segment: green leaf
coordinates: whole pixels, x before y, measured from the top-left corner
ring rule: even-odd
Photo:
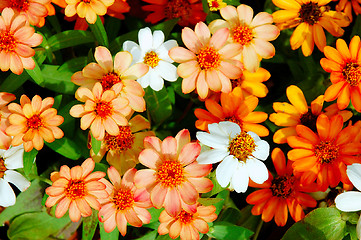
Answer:
[[[210,197],[224,190],[226,188],[221,187],[218,182],[216,178],[216,171],[214,171],[210,173],[209,177],[213,184],[213,187],[211,191],[207,193],[202,194],[202,197]]]
[[[237,220],[237,224],[253,231],[256,231],[258,225],[261,220],[261,215],[253,215],[251,211],[253,207],[252,205],[247,205],[247,206],[242,209],[241,208],[240,214],[241,212],[241,217]]]
[[[0,87],[0,91],[12,93],[20,87],[30,78],[26,71],[25,70],[22,74],[18,75],[12,73],[1,83]]]
[[[38,153],[39,152],[35,149],[33,149],[29,152],[24,152],[23,160],[24,166],[24,172],[26,176],[30,176],[29,175],[34,172],[32,170],[36,159],[35,158]]]
[[[83,219],[82,232],[82,239],[85,240],[92,240],[99,221],[98,220],[98,211],[92,209],[92,215]]]
[[[31,70],[25,69],[28,75],[33,79],[35,83],[42,87],[44,86],[44,78],[42,74],[41,70],[37,62],[34,58],[35,66],[33,70]]]
[[[172,19],[164,22],[162,22],[156,25],[150,27],[153,31],[155,30],[159,30],[163,31],[164,35],[165,35],[165,39],[167,39],[169,35],[179,20],[177,17],[176,19]]]
[[[100,222],[99,221],[100,231],[100,236],[101,240],[118,240],[119,236],[119,229],[118,231],[117,227],[111,232],[109,233],[105,232],[104,228],[104,224]]]
[[[353,29],[352,27],[352,32],[350,38],[350,39],[356,35],[360,35],[361,29],[361,15],[357,15],[356,19],[353,20],[354,24]]]
[[[224,206],[224,204],[227,198],[229,198],[230,192],[230,191],[226,189],[222,191],[216,196],[217,199],[221,199],[221,201],[218,201],[220,202],[214,204],[215,208],[216,206],[216,212],[214,212],[218,215],[219,215]]]
[[[73,72],[67,71],[60,71],[58,70],[59,66],[57,65],[50,65],[44,64],[42,68],[42,76],[43,76],[45,80],[43,85],[47,88],[56,92],[60,93],[69,94],[73,95],[78,87],[78,86],[71,82],[71,77],[73,74]]]
[[[109,44],[108,39],[108,37],[103,24],[99,16],[97,16],[97,19],[95,23],[93,24],[88,23],[89,28],[90,28],[93,33],[95,38],[98,43],[98,45],[104,46],[108,48]]]
[[[99,150],[100,152],[101,145],[101,141],[98,140],[94,138],[92,134],[91,135],[91,143],[93,151],[95,155],[98,154]]]
[[[62,49],[88,43],[92,43],[95,41],[93,33],[87,31],[77,30],[69,30],[54,35],[48,39],[48,44],[52,51],[56,51]]]
[[[79,149],[78,144],[74,141],[66,137],[64,137],[60,139],[57,139],[53,142],[51,143],[45,142],[46,145],[53,150],[58,153],[69,159],[76,160],[80,158],[81,156],[81,152]]]
[[[143,236],[139,238],[134,239],[136,240],[155,240],[157,236],[158,233],[157,230],[153,230],[155,231],[151,231],[146,234]]]
[[[144,224],[143,227],[145,227],[157,230],[161,222],[158,221],[160,214],[164,209],[163,208],[159,209],[153,207],[148,209],[147,209],[151,215],[151,219],[149,224]]]
[[[253,232],[243,227],[227,223],[228,222],[214,222],[213,227],[212,226],[207,234],[207,235],[218,240],[223,240],[221,239],[228,240],[230,239],[235,240],[240,240],[249,239],[253,234]]]
[[[157,123],[155,124],[160,124],[166,120],[167,118],[171,116],[172,112],[172,106],[167,92],[165,88],[164,88],[159,91],[155,91],[149,87],[148,86],[145,90],[145,94],[144,98],[147,104],[147,110],[150,114],[152,118],[153,122]]]
[[[58,71],[61,72],[63,71],[68,72],[74,72],[82,70],[87,64],[87,57],[78,57],[76,58],[72,58],[71,60],[67,61],[58,68]]]
[[[223,201],[223,199],[219,198],[199,198],[198,201],[200,203],[204,206],[208,206],[213,205],[219,202]]]

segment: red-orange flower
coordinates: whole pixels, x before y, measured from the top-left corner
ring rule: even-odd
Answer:
[[[9,112],[7,104],[16,99],[15,95],[10,93],[4,92],[0,92],[0,141],[0,149],[5,149],[5,150],[9,148],[11,144],[12,138],[5,133],[6,128],[10,125],[8,118],[11,113]]]
[[[283,151],[278,148],[275,148],[271,155],[277,174],[276,176],[269,175],[269,179],[264,183],[260,185],[253,183],[253,187],[263,188],[248,195],[246,199],[247,203],[256,205],[252,209],[252,215],[262,215],[262,221],[269,222],[273,218],[278,226],[284,226],[288,220],[288,211],[295,222],[300,221],[304,216],[303,207],[316,207],[317,202],[309,195],[303,192],[316,192],[318,188],[312,185],[304,186],[300,183],[299,177],[293,176],[292,162],[288,160],[287,165]]]

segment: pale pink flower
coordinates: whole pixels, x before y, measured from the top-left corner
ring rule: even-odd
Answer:
[[[9,135],[7,135],[5,131],[8,126],[10,126],[10,124],[8,118],[11,113],[8,108],[7,104],[16,99],[15,95],[10,93],[4,92],[0,92],[0,142],[0,149],[7,149],[10,147],[12,139]]]

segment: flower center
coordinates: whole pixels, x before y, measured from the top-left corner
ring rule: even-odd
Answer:
[[[4,159],[2,158],[0,158],[0,179],[1,177],[2,179],[5,174],[5,172],[7,169],[5,165]]]
[[[15,51],[17,43],[13,33],[7,30],[0,32],[0,51],[11,52]]]
[[[286,198],[293,192],[293,188],[295,180],[294,177],[290,176],[277,176],[272,180],[270,189],[271,189],[273,196],[279,197]]]
[[[193,214],[191,214],[185,211],[186,210],[181,210],[181,211],[175,218],[175,219],[180,221],[180,222],[184,224],[188,224],[192,222],[193,220]]]
[[[81,0],[81,2],[88,3],[89,3],[93,0]]]
[[[346,81],[347,82],[352,86],[358,86],[361,79],[361,67],[359,64],[352,62],[348,62],[350,63],[347,63],[342,72],[343,75]]]
[[[105,135],[104,140],[106,144],[108,150],[123,151],[127,151],[125,150],[131,149],[134,142],[134,137],[129,126],[119,126],[119,131],[120,133],[116,136],[109,135],[107,132]]]
[[[145,54],[144,60],[144,64],[145,64],[153,68],[157,66],[160,60],[160,59],[157,54],[153,51],[150,51]]]
[[[19,12],[24,11],[24,12],[28,10],[29,6],[30,5],[28,0],[10,0],[10,2],[9,7],[14,9],[18,11]]]
[[[316,146],[315,147],[315,155],[320,163],[322,164],[325,163],[331,163],[338,158],[339,154],[339,147],[336,145],[332,144],[332,142],[328,141],[322,141]]]
[[[256,145],[253,138],[248,134],[246,132],[242,131],[241,133],[231,140],[228,149],[231,155],[235,156],[240,161],[246,161],[246,160],[253,152],[256,146]]]
[[[44,126],[42,119],[39,115],[33,115],[33,116],[27,119],[27,127],[33,129],[38,129],[43,126]]]
[[[113,109],[109,102],[101,101],[100,101],[96,103],[95,111],[96,115],[100,116],[101,118],[105,118],[111,115],[112,115]]]
[[[302,5],[300,10],[299,12],[299,16],[302,20],[302,21],[307,23],[311,25],[313,25],[318,22],[318,21],[322,16],[323,12],[317,3],[312,2],[308,2],[308,3]]]
[[[180,17],[188,15],[190,10],[190,5],[188,1],[184,0],[169,0],[167,5],[164,9],[164,13],[166,17],[166,18],[171,19]]]
[[[101,84],[104,90],[108,90],[114,85],[117,83],[121,82],[121,80],[119,76],[115,73],[113,72],[112,72],[105,74],[101,79]]]
[[[228,121],[238,124],[242,129],[243,125],[242,120],[233,115],[230,117],[225,118],[225,121]]]
[[[217,0],[213,0],[212,2],[211,0],[210,7],[211,8],[213,8],[218,9],[220,5],[219,4]]]
[[[300,123],[305,126],[306,126],[312,130],[312,131],[317,132],[316,124],[317,118],[319,116],[314,115],[310,110],[306,113],[301,115],[300,119]]]
[[[212,47],[205,47],[201,48],[199,53],[197,57],[198,59],[198,63],[201,69],[204,70],[214,69],[219,67],[221,61],[220,60],[220,54]]]
[[[251,29],[247,26],[243,25],[244,26],[239,26],[234,28],[232,32],[233,32],[233,40],[236,42],[241,44],[242,45],[247,45],[253,38],[253,34]]]
[[[83,180],[71,180],[65,190],[65,193],[66,197],[71,199],[72,200],[76,200],[84,197],[87,193],[85,186],[85,184]]]
[[[163,186],[168,187],[175,187],[179,185],[183,182],[185,181],[184,175],[184,171],[183,166],[179,163],[180,162],[167,160],[162,163],[163,164],[159,166],[158,171],[156,174],[157,176],[157,181],[162,183]]]
[[[114,195],[111,201],[114,203],[117,210],[124,210],[133,206],[134,202],[134,196],[130,189],[119,189]]]

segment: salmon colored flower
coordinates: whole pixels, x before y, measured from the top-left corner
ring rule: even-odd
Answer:
[[[129,169],[134,167],[139,162],[138,159],[139,153],[144,149],[143,142],[145,137],[150,136],[155,136],[154,132],[150,131],[143,131],[145,130],[149,130],[150,126],[150,122],[140,115],[137,115],[131,118],[126,126],[119,126],[119,134],[115,136],[105,133],[105,137],[102,141],[100,150],[96,155],[92,148],[89,153],[95,162],[100,162],[104,155],[107,154],[106,159],[108,163],[116,168],[121,175],[122,175]],[[126,117],[130,119],[130,116]]]
[[[80,101],[86,104],[78,104],[73,106],[70,110],[70,115],[77,118],[81,117],[81,129],[84,130],[90,127],[90,130],[94,138],[98,140],[103,140],[106,132],[111,135],[115,136],[120,133],[119,126],[125,126],[129,123],[125,117],[131,113],[128,100],[119,96],[119,94],[121,87],[121,83],[115,84],[111,89],[103,91],[101,83],[97,82],[91,92],[88,88],[80,87],[76,92],[76,98]]]
[[[211,164],[200,165],[195,161],[200,153],[202,147],[196,142],[190,142],[190,134],[188,130],[184,129],[177,134],[175,138],[170,136],[164,139],[163,142],[157,137],[145,137],[144,144],[145,149],[139,154],[139,161],[150,169],[143,169],[138,171],[135,176],[135,185],[139,188],[145,187],[150,194],[152,202],[155,208],[159,208],[164,207],[168,214],[172,216],[176,216],[183,210],[193,214],[196,210],[196,203],[199,197],[199,193],[204,193],[210,191],[213,187],[211,180],[204,177],[209,174],[212,168]]]
[[[276,177],[270,174],[268,181],[260,185],[254,184],[254,187],[263,188],[248,195],[246,199],[247,203],[255,205],[252,209],[252,215],[262,215],[262,221],[269,222],[273,218],[278,226],[284,226],[287,221],[289,212],[294,221],[297,222],[304,218],[304,213],[303,209],[306,207],[316,208],[317,201],[304,192],[313,192],[317,191],[317,187],[310,185],[305,187],[300,183],[299,178],[293,175],[292,162],[288,160],[287,165],[283,151],[278,148],[275,148],[271,155],[273,163],[277,173]]]
[[[86,217],[92,215],[92,208],[99,210],[101,206],[98,200],[102,198],[107,198],[109,194],[105,191],[106,186],[101,179],[105,176],[104,172],[97,171],[92,173],[94,169],[95,165],[94,161],[90,158],[88,158],[79,166],[72,167],[71,170],[66,164],[61,167],[59,172],[54,172],[51,174],[52,186],[48,187],[45,191],[49,196],[45,203],[45,207],[51,207],[58,204],[55,211],[55,216],[58,218],[62,217],[67,211],[69,208],[69,216],[72,222],[77,222],[80,220],[81,216]]]
[[[306,100],[303,93],[301,89],[294,85],[287,87],[286,94],[290,102],[291,103],[283,102],[274,102],[273,107],[276,113],[270,114],[269,120],[278,126],[285,127],[276,131],[273,137],[273,142],[280,144],[286,143],[289,136],[293,136],[297,135],[296,130],[296,126],[300,125],[304,125],[311,129],[312,131],[316,131],[316,120],[319,115],[323,113],[328,116],[332,116],[338,114],[342,116],[344,122],[352,117],[352,112],[348,111],[340,111],[336,108],[337,106],[333,104],[326,108],[322,111],[324,101],[324,97],[325,96],[321,95],[311,102],[310,108],[308,106]]]
[[[312,183],[316,180],[320,191],[324,191],[329,187],[336,187],[340,181],[347,184],[351,184],[346,174],[346,166],[355,163],[361,163],[361,160],[358,155],[361,154],[361,142],[354,142],[354,138],[360,129],[352,126],[343,129],[343,118],[339,115],[335,115],[329,119],[326,115],[320,114],[317,119],[316,123],[317,133],[314,132],[309,128],[303,125],[298,125],[296,128],[297,136],[291,136],[287,138],[288,145],[293,148],[288,153],[288,159],[294,162],[292,165],[295,174],[301,174],[301,183],[305,185]]]
[[[150,213],[145,209],[152,207],[149,195],[145,188],[141,189],[136,188],[134,184],[134,177],[137,170],[133,168],[127,171],[122,178],[117,170],[112,166],[107,169],[108,176],[112,184],[110,184],[107,180],[103,180],[107,187],[106,190],[109,196],[106,200],[101,200],[101,207],[98,214],[99,220],[104,223],[104,230],[107,232],[112,232],[117,227],[122,236],[125,236],[127,231],[127,223],[135,227],[140,227],[144,224],[149,224],[151,217]]]
[[[337,97],[337,105],[339,109],[344,109],[350,104],[350,100],[356,111],[361,112],[361,55],[360,51],[361,49],[360,36],[354,36],[351,41],[348,47],[344,40],[340,39],[336,40],[336,49],[327,45],[324,49],[324,51],[326,58],[321,58],[320,64],[326,72],[330,72],[330,80],[333,84],[325,91],[325,101],[334,101]]]
[[[204,234],[209,232],[209,227],[207,223],[213,222],[217,217],[216,212],[215,214],[216,208],[212,205],[208,206],[197,206],[197,209],[195,213],[189,213],[183,210],[176,216],[169,215],[166,211],[162,211],[159,217],[160,224],[158,228],[158,233],[161,235],[169,234],[169,236],[173,239],[180,237],[181,240],[200,240],[199,232]]]
[[[339,0],[338,4],[336,6],[336,11],[340,11],[345,13],[350,20],[351,23],[353,20],[353,12],[358,16],[361,12],[361,8],[360,4],[361,2],[357,0]]]
[[[179,18],[178,24],[181,26],[193,26],[200,21],[205,21],[207,14],[203,11],[202,0],[142,0],[145,2],[150,3],[150,5],[143,6],[142,10],[146,11],[151,12],[144,20],[153,24],[163,20],[163,19],[168,20],[172,19]]]
[[[207,0],[208,2],[210,12],[211,11],[217,11],[227,6],[227,3],[223,2],[223,0]]]
[[[183,42],[188,49],[181,47],[175,47],[170,50],[169,55],[174,61],[180,63],[180,64],[177,68],[178,75],[183,78],[182,85],[182,91],[186,94],[191,92],[196,89],[200,98],[204,99],[208,96],[209,89],[215,92],[230,92],[232,88],[230,80],[239,78],[242,74],[242,64],[237,60],[231,59],[240,53],[241,49],[241,45],[237,43],[226,44],[229,32],[227,28],[220,29],[211,36],[209,29],[205,23],[200,22],[196,24],[194,31],[187,27],[182,30],[182,38]]]
[[[73,74],[71,81],[76,84],[87,88],[92,89],[95,83],[100,82],[104,91],[110,89],[114,84],[121,83],[120,96],[129,100],[129,106],[134,110],[138,112],[145,111],[144,91],[142,87],[136,80],[146,74],[149,67],[142,63],[131,65],[133,57],[129,52],[119,52],[116,54],[113,62],[112,56],[109,50],[103,46],[99,46],[95,50],[94,56],[97,63],[89,63],[84,69]]]
[[[68,5],[66,6],[65,10],[65,14],[67,17],[71,17],[75,15],[76,13],[80,18],[85,18],[88,23],[93,24],[96,22],[98,14],[100,16],[101,16],[105,15],[107,11],[107,8],[113,4],[115,0],[65,0]]]
[[[8,118],[11,125],[5,129],[6,135],[13,136],[11,145],[17,146],[23,143],[25,151],[29,153],[34,147],[37,151],[42,149],[45,141],[50,143],[57,139],[63,138],[64,133],[58,126],[63,123],[64,119],[63,117],[57,114],[57,110],[52,107],[54,103],[54,98],[48,97],[43,100],[40,96],[36,95],[30,100],[26,95],[22,95],[20,99],[20,105],[16,103],[9,103],[8,108],[11,114]]]
[[[11,113],[10,112],[7,105],[12,101],[16,99],[15,95],[10,93],[4,92],[0,92],[0,149],[2,149],[6,150],[10,147],[12,139],[11,137],[7,135],[5,131],[6,129],[10,124],[8,118]]]
[[[34,69],[35,65],[34,61],[31,57],[35,55],[35,50],[31,48],[37,46],[42,42],[43,37],[39,34],[35,33],[35,29],[29,26],[26,19],[25,15],[15,15],[14,11],[10,8],[5,8],[2,12],[0,18],[0,67],[1,71],[8,71],[9,69],[14,73],[20,75],[23,71],[23,69]]]
[[[272,25],[273,21],[272,17],[269,13],[261,12],[252,18],[254,13],[252,8],[244,4],[240,4],[236,9],[234,6],[228,5],[220,10],[220,14],[226,20],[220,19],[212,21],[209,25],[210,31],[213,33],[222,28],[228,28],[230,33],[228,41],[240,44],[243,46],[241,56],[243,62],[246,69],[251,72],[255,72],[259,67],[260,60],[263,58],[267,59],[272,58],[275,54],[275,48],[269,41],[275,40],[281,31],[274,25]]]
[[[204,131],[208,131],[208,125],[212,123],[218,123],[222,121],[230,121],[236,123],[240,126],[242,130],[247,132],[251,131],[262,137],[268,136],[269,132],[267,128],[259,124],[260,123],[265,121],[268,117],[267,113],[261,112],[254,112],[254,110],[258,104],[258,98],[253,96],[249,96],[248,98],[244,99],[241,88],[237,87],[230,93],[221,93],[220,104],[215,101],[211,99],[206,99],[205,104],[207,111],[199,108],[195,109],[195,115],[198,119],[195,123],[196,128]]]
[[[309,56],[313,51],[315,43],[321,53],[326,45],[326,37],[323,29],[327,30],[332,36],[339,37],[343,35],[344,31],[341,27],[346,27],[351,23],[345,13],[335,11],[331,11],[329,6],[326,5],[332,0],[308,0],[304,1],[298,0],[272,0],[275,5],[281,9],[272,14],[274,22],[281,30],[296,27],[290,39],[291,48],[294,50],[302,46],[302,51],[305,56]]]

